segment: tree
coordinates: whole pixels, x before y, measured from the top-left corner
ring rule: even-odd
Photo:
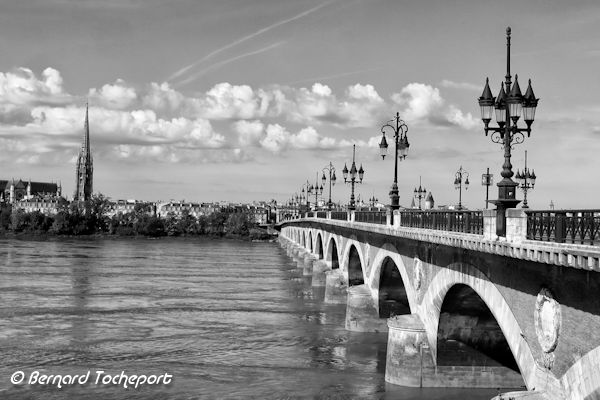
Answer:
[[[178,219],[174,213],[173,212],[169,212],[166,217],[164,223],[165,231],[168,236],[178,236],[183,232],[181,232],[179,223]]]
[[[100,193],[92,195],[91,199],[85,202],[85,214],[87,221],[88,228],[93,232],[106,232],[108,228],[109,219],[106,215],[110,206],[110,200],[102,194]]]
[[[14,232],[21,232],[26,229],[29,225],[29,217],[25,211],[21,209],[17,209],[16,211],[11,213],[11,220],[10,229]]]
[[[207,232],[211,234],[218,235],[222,235],[225,230],[225,223],[228,218],[228,214],[222,211],[216,211],[209,215],[207,219]]]
[[[54,215],[54,220],[50,228],[50,232],[60,235],[67,235],[73,233],[70,221],[70,215],[68,211],[63,210]]]
[[[52,225],[54,220],[50,217],[44,214],[38,210],[29,213],[29,225],[27,229],[28,231],[33,232],[39,233],[44,232],[48,232],[48,231]]]
[[[197,220],[194,216],[190,214],[188,210],[184,210],[181,215],[177,223],[179,232],[185,235],[193,235],[198,234],[199,229],[198,228]]]
[[[243,212],[238,213],[233,213],[229,215],[225,225],[225,229],[228,234],[231,234],[243,236],[248,236],[251,228],[254,226],[254,222],[253,222],[249,213]]]
[[[5,230],[9,230],[11,222],[12,206],[9,204],[2,204],[0,207],[0,229]]]

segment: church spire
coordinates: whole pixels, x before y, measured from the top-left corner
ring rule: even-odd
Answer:
[[[89,128],[89,107],[86,101],[86,106],[83,141],[79,154],[76,167],[76,190],[74,196],[74,201],[84,201],[90,199],[92,193],[93,173],[93,164],[90,145]]]
[[[84,128],[83,148],[85,152],[89,153],[90,152],[89,133],[89,127],[88,106],[88,102],[86,102],[86,110]]]

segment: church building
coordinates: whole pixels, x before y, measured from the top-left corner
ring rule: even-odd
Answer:
[[[26,200],[30,200],[34,198],[47,198],[60,197],[62,189],[60,184],[47,182],[37,182],[18,180],[11,179],[13,180],[0,180],[0,201],[13,204],[20,201]]]

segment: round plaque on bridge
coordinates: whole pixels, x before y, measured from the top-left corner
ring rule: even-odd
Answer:
[[[419,290],[421,286],[423,277],[423,269],[422,262],[417,256],[416,258],[415,256],[413,266],[414,264],[414,284],[415,290]]]
[[[559,334],[561,323],[561,316],[560,305],[555,299],[550,290],[544,287],[540,291],[537,297],[534,318],[536,333],[538,340],[542,349],[546,354],[554,351],[558,343]]]

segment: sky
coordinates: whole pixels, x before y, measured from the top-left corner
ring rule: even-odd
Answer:
[[[338,182],[333,188],[332,201],[347,203],[351,187],[343,183],[341,169],[352,161],[352,145],[356,143],[356,162],[365,169],[364,182],[355,188],[363,200],[373,196],[386,204],[393,177],[394,157],[379,157],[380,127],[399,113],[408,126],[409,154],[397,167],[401,205],[409,205],[420,178],[438,205],[458,203],[458,193],[454,188],[455,173],[461,166],[469,173],[470,187],[462,193],[463,205],[473,209],[484,207],[485,191],[480,178],[488,167],[498,183],[503,162],[503,149],[484,134],[477,100],[488,76],[495,96],[506,73],[506,26],[512,27],[511,73],[518,74],[523,93],[529,78],[540,100],[531,136],[513,149],[513,169],[523,169],[525,149],[538,181],[528,197],[531,208],[548,209],[551,201],[558,208],[599,208],[600,183],[600,5],[596,0],[469,1],[327,0],[3,0],[0,8],[0,164],[2,179],[18,178],[62,183],[64,193],[71,197],[75,187],[75,163],[82,139],[86,101],[89,105],[91,143],[94,162],[94,190],[114,199],[213,201],[288,200],[308,182],[313,185],[330,161],[337,169]],[[490,200],[498,197],[496,185],[490,188]]]

